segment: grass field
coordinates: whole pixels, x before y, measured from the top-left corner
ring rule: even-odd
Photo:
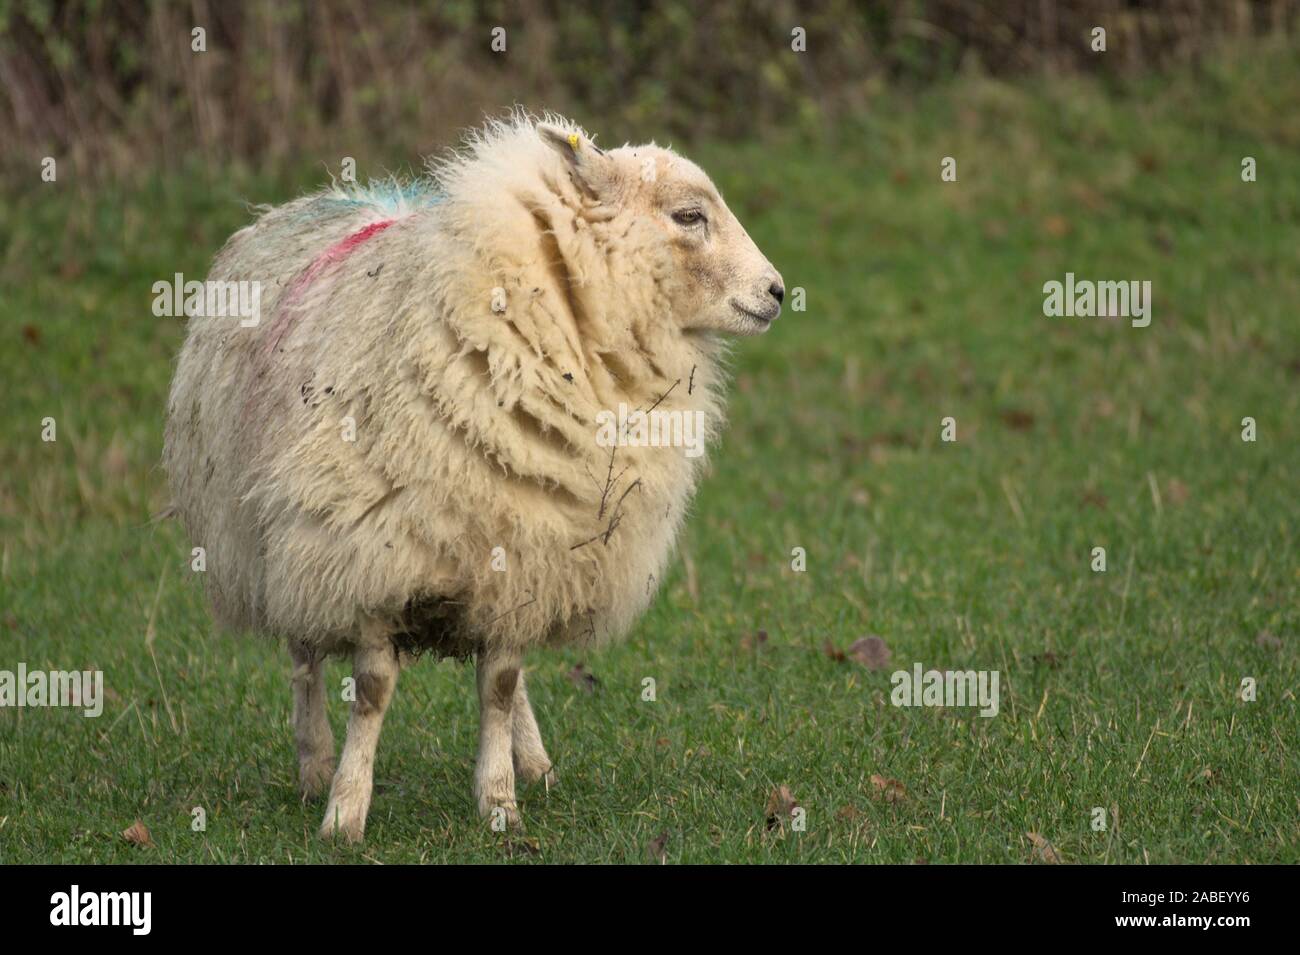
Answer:
[[[737,349],[729,425],[661,596],[624,644],[599,653],[539,654],[529,660],[530,691],[561,782],[548,793],[521,788],[525,837],[495,834],[477,819],[469,790],[478,729],[471,668],[425,662],[403,673],[380,746],[366,843],[338,848],[314,838],[323,805],[301,805],[295,791],[287,653],[268,644],[214,635],[178,526],[150,521],[167,501],[159,460],[166,390],[183,325],[150,314],[153,281],[202,272],[225,237],[248,220],[244,202],[278,201],[320,183],[321,165],[218,179],[167,177],[85,201],[70,182],[14,184],[0,207],[0,363],[4,376],[0,442],[0,669],[103,668],[110,698],[98,720],[63,709],[0,709],[0,861],[648,862],[693,862],[1300,862],[1300,601],[1300,112],[1300,51],[1256,48],[1185,75],[1114,84],[1080,79],[1007,85],[973,78],[895,103],[825,143],[701,144],[689,150],[715,177],[748,230],[808,305]],[[1043,284],[1070,271],[1081,278],[1151,280],[1152,323],[1043,317]],[[890,706],[891,670],[930,667],[1000,671],[1000,712]],[[884,638],[893,661],[880,671],[834,655],[868,633]],[[806,830],[766,822],[769,796],[784,785],[806,812]],[[130,845],[120,833],[140,818],[155,845]],[[941,157],[958,158],[958,182],[940,182]],[[1258,160],[1258,182],[1241,181],[1242,157]],[[1107,572],[1090,570],[1092,547],[1106,547]],[[791,548],[806,548],[807,572],[791,571]],[[57,441],[40,440],[45,416],[57,420]],[[1258,681],[1254,703],[1239,698],[1244,677]],[[940,441],[941,419],[951,416],[958,440]],[[655,678],[657,701],[641,701],[643,678]],[[330,714],[340,737],[347,708],[335,701]],[[206,809],[206,832],[191,830],[194,806]],[[1257,441],[1241,440],[1245,416],[1257,420]],[[1092,829],[1094,806],[1107,809],[1106,831]]]

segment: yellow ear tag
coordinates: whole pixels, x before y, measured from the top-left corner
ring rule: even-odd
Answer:
[[[568,137],[568,142],[574,152],[577,152],[579,147],[579,136],[576,134],[570,134]]]

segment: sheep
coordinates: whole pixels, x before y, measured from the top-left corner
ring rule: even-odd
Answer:
[[[292,660],[293,721],[303,799],[330,792],[320,836],[361,840],[368,813],[377,740],[401,667],[422,653],[475,660],[481,724],[473,791],[480,814],[519,827],[515,782],[555,781],[525,688],[522,655],[532,647],[599,644],[625,632],[652,599],[707,457],[635,439],[647,416],[691,416],[711,443],[723,422],[726,353],[732,338],[764,333],[780,313],[784,284],[697,165],[656,144],[601,150],[583,129],[562,117],[517,112],[481,127],[416,180],[327,189],[270,209],[231,237],[215,259],[208,282],[258,282],[263,313],[254,321],[191,315],[170,393],[163,456],[176,510],[194,544],[206,550],[205,589],[221,629],[261,633],[286,643]],[[351,655],[355,696],[337,769],[322,680],[323,658]],[[595,426],[622,408],[621,430]]]

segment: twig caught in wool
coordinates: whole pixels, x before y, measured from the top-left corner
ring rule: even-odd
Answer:
[[[488,621],[489,624],[504,618],[536,602],[537,598],[535,594],[531,591],[524,591],[530,595],[531,599],[520,604],[510,610],[500,614]]]

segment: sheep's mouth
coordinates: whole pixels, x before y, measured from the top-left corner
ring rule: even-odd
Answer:
[[[763,312],[754,311],[741,305],[737,300],[731,299],[729,303],[733,309],[754,321],[765,326],[770,324],[780,313],[780,304],[775,304]]]

